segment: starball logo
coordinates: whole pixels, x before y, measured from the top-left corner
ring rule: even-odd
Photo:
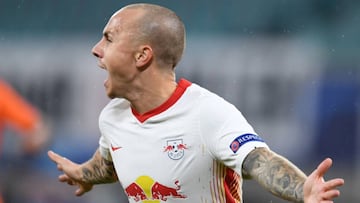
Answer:
[[[238,151],[241,146],[248,142],[254,141],[263,142],[265,141],[260,137],[258,135],[252,134],[243,134],[245,135],[238,136],[235,140],[231,142],[230,147],[230,148],[235,154]]]

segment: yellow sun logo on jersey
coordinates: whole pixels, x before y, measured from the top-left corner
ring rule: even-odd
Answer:
[[[145,176],[140,176],[132,183],[125,189],[127,196],[137,202],[148,203],[159,203],[163,201],[165,202],[170,198],[186,198],[186,196],[179,193],[180,187],[179,182],[177,179],[175,182],[175,187],[169,187],[162,184],[152,179],[151,177],[144,175]]]

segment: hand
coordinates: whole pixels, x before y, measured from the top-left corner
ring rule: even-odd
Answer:
[[[57,166],[58,170],[63,172],[63,174],[59,175],[59,181],[61,182],[65,182],[70,185],[78,185],[78,189],[74,192],[76,196],[80,196],[87,192],[91,190],[93,186],[93,184],[83,182],[81,178],[82,177],[81,173],[81,165],[75,163],[57,154],[52,151],[48,151],[48,155],[51,160],[57,164]]]
[[[343,185],[344,184],[344,180],[340,178],[332,179],[328,181],[323,180],[324,175],[332,165],[332,161],[329,157],[319,164],[319,166],[312,173],[310,176],[308,176],[304,184],[304,202],[307,203],[333,203],[333,199],[339,196],[341,192],[336,188]]]

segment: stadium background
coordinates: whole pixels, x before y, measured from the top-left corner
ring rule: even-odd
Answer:
[[[266,0],[186,1],[159,1],[145,1],[170,7],[184,20],[187,30],[187,47],[182,61],[177,68],[177,78],[184,77],[219,94],[236,105],[273,149],[293,161],[308,173],[326,156],[333,157],[335,164],[327,176],[331,177],[340,176],[345,178],[346,184],[337,202],[359,202],[360,174],[359,98],[360,12],[360,1],[316,0]],[[91,54],[90,49],[100,39],[102,30],[112,13],[122,6],[136,1],[54,0],[0,0],[0,77],[8,81],[32,103],[40,109],[52,124],[53,139],[50,148],[80,163],[91,157],[99,136],[97,125],[97,116],[107,101],[102,83],[106,76],[105,72],[97,67],[96,59]],[[37,203],[41,202],[84,203],[102,202],[106,203],[125,202],[119,184],[96,186],[94,191],[82,197],[73,197],[73,188],[57,182],[58,173],[54,164],[47,159],[45,152],[37,157],[24,156],[20,152],[13,132],[6,131],[0,166],[0,182],[6,198],[11,202]],[[245,181],[244,186],[245,203],[274,202],[284,202],[272,196],[251,181]]]

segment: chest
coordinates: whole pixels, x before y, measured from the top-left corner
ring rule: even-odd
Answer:
[[[208,176],[211,176],[209,169],[212,165],[213,161],[209,154],[198,126],[198,120],[189,118],[169,118],[165,120],[158,120],[142,124],[137,122],[131,121],[114,126],[109,132],[108,138],[110,151],[119,179],[125,190],[131,193],[135,188],[139,188],[146,193],[154,190],[154,185],[159,185],[171,188],[178,188],[183,187],[182,191],[187,190],[201,182],[200,180],[208,180]],[[178,119],[185,119],[183,121]]]

